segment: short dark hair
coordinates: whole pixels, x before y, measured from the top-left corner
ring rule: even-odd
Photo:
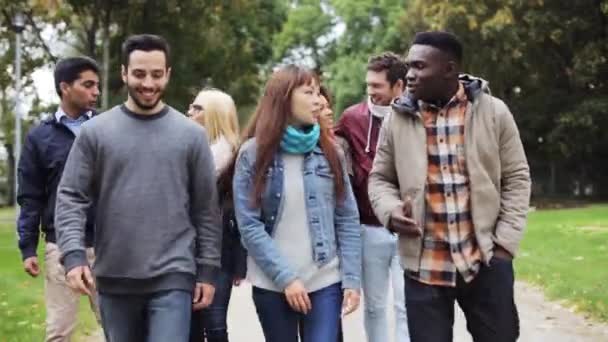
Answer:
[[[368,60],[367,71],[381,72],[386,70],[387,79],[392,87],[398,80],[402,80],[405,84],[406,80],[407,68],[405,61],[401,57],[394,53],[390,52],[385,52],[378,55],[373,56]]]
[[[92,71],[99,76],[99,67],[93,59],[85,56],[80,56],[78,57],[74,57],[64,58],[60,60],[57,63],[54,70],[54,76],[55,88],[58,95],[61,99],[62,95],[60,85],[61,82],[71,84],[80,77],[80,74],[85,71]]]
[[[419,45],[426,45],[434,47],[450,55],[456,62],[461,63],[463,59],[463,47],[458,37],[453,33],[442,31],[429,31],[425,32],[420,32],[415,35],[412,45],[418,44]]]
[[[150,34],[141,34],[129,36],[122,45],[122,65],[126,68],[129,63],[129,58],[131,53],[136,50],[147,51],[145,52],[154,51],[160,51],[164,52],[166,59],[166,68],[170,67],[170,47],[167,41],[162,36]]]

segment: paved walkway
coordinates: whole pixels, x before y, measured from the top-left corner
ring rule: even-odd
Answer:
[[[601,324],[592,322],[564,307],[554,302],[547,301],[541,291],[521,282],[517,282],[515,290],[521,325],[520,342],[608,342],[608,324]],[[244,285],[234,289],[229,312],[229,332],[231,342],[264,342],[263,336],[251,298],[251,286]],[[360,307],[356,312],[344,319],[345,342],[366,342],[363,327],[363,311]],[[455,327],[455,342],[473,342],[466,330],[464,317],[461,311],[457,308]],[[101,342],[99,335],[86,338],[85,342]],[[391,322],[390,330],[394,329]]]
[[[558,304],[546,301],[541,291],[518,281],[516,285],[516,300],[520,314],[521,328],[520,342],[608,342],[608,325],[593,323],[565,308]],[[229,333],[232,342],[264,342],[263,336],[251,298],[251,287],[243,285],[233,291],[233,296],[229,313]],[[345,342],[366,342],[363,326],[363,315],[362,306],[354,313],[344,319]],[[466,330],[464,317],[461,311],[457,309],[455,328],[455,342],[472,342],[471,338]]]

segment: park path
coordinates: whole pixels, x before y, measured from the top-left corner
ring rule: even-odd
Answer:
[[[520,315],[521,333],[519,341],[524,342],[608,342],[608,324],[601,324],[590,320],[555,302],[548,302],[540,290],[522,282],[517,282],[515,288],[516,301]],[[263,336],[251,298],[251,287],[245,284],[240,287],[234,289],[229,312],[229,333],[231,342],[264,342]],[[345,342],[366,342],[363,327],[363,311],[360,307],[355,313],[345,318],[344,322]],[[455,342],[468,342],[472,341],[466,330],[463,313],[457,309],[455,327]],[[100,342],[100,337],[91,336],[83,341],[87,342]]]
[[[521,335],[519,342],[608,342],[608,325],[594,323],[556,303],[547,301],[541,291],[522,282],[517,282],[515,289],[521,324]],[[263,336],[257,319],[252,301],[249,286],[235,290],[229,316],[229,322],[231,341],[240,342],[263,342]],[[344,319],[345,342],[365,342],[365,337],[363,327],[363,312],[361,308],[351,315]],[[455,342],[468,342],[472,341],[466,330],[463,313],[457,310],[455,328]]]

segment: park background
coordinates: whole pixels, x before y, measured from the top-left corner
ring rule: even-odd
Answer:
[[[543,288],[547,296],[597,321],[608,322],[608,206],[600,204],[608,200],[608,0],[595,0],[255,0],[0,0],[0,204],[6,208],[0,211],[0,341],[40,341],[44,330],[42,279],[31,279],[23,272],[16,243],[14,202],[15,114],[15,30],[11,23],[17,12],[23,13],[26,25],[22,33],[20,98],[25,101],[21,137],[43,117],[55,111],[59,99],[54,92],[51,69],[60,57],[84,54],[95,58],[102,67],[103,91],[102,110],[124,101],[126,94],[120,78],[120,43],[132,33],[163,34],[172,46],[172,77],[165,96],[166,102],[183,112],[201,87],[212,86],[232,94],[237,104],[242,126],[253,110],[266,79],[275,67],[287,63],[303,64],[319,72],[332,93],[337,118],[344,108],[365,99],[365,65],[370,55],[388,50],[404,55],[415,32],[433,29],[447,30],[457,34],[464,44],[464,71],[488,80],[493,94],[503,99],[514,113],[529,160],[533,182],[533,212],[516,266],[518,278]],[[95,323],[87,315],[79,332],[86,335]]]

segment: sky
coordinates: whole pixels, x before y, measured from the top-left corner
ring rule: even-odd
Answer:
[[[55,91],[53,76],[51,66],[44,66],[46,67],[40,68],[33,73],[32,77],[36,91],[41,100],[44,105],[55,104],[59,104],[59,98]]]

